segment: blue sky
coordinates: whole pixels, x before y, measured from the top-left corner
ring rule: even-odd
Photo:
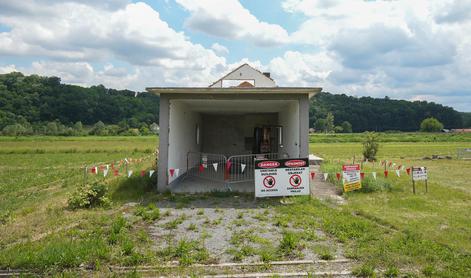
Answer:
[[[87,86],[101,83],[108,87],[141,90],[148,86],[205,86],[239,65],[246,62],[261,70],[270,72],[279,86],[312,86],[321,87],[326,91],[358,96],[388,97],[398,99],[435,101],[462,111],[471,111],[471,1],[461,0],[430,1],[426,0],[369,1],[357,0],[282,0],[272,1],[250,0],[152,0],[145,1],[115,0],[95,1],[91,0],[26,0],[22,1],[0,1],[0,72],[21,71],[28,74],[53,75],[60,76],[63,82]]]

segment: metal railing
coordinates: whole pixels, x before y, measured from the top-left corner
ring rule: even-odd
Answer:
[[[226,182],[231,183],[246,182],[254,179],[254,171],[255,159],[277,159],[280,155],[277,153],[268,153],[266,154],[255,154],[237,155],[231,156],[228,158],[226,163],[231,166],[227,166]]]
[[[218,182],[226,184],[230,184],[254,180],[254,172],[255,160],[268,159],[274,159],[281,158],[279,153],[255,154],[233,155],[228,158],[221,154],[217,154],[197,152],[189,152],[187,155],[187,166],[186,177],[195,177]]]
[[[189,152],[187,155],[187,168],[186,175],[190,177],[197,177],[210,180],[219,181],[223,182],[225,177],[225,171],[227,158],[221,154],[216,154],[196,152]]]

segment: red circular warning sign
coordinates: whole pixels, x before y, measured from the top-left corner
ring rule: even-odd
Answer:
[[[300,176],[300,175],[295,174],[290,177],[289,181],[291,185],[291,186],[296,187],[300,186],[302,182],[302,180]]]
[[[276,181],[274,177],[272,176],[266,176],[263,181],[263,185],[267,188],[273,188],[276,183]]]

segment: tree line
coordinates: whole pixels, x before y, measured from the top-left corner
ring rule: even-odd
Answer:
[[[24,75],[18,72],[0,74],[0,132],[5,135],[28,135],[32,134],[57,135],[85,135],[89,134],[100,135],[134,135],[156,133],[158,129],[159,96],[145,92],[136,92],[129,90],[118,90],[107,88],[102,85],[87,87],[65,84],[57,77],[47,77],[35,75]],[[401,131],[417,131],[424,119],[432,117],[437,119],[447,128],[463,128],[471,123],[471,113],[458,113],[452,108],[431,102],[417,101],[394,100],[387,98],[356,97],[326,93],[320,93],[311,99],[310,110],[310,128],[332,132],[353,132],[394,130]]]
[[[435,118],[444,125],[448,129],[465,127],[465,118],[468,119],[468,113],[460,113],[452,108],[431,102],[419,101],[394,100],[387,97],[383,98],[359,97],[348,96],[344,94],[334,94],[322,92],[311,99],[310,108],[310,127],[319,130],[334,132],[336,127],[346,126],[346,122],[350,124],[353,132],[376,131],[418,131],[423,120],[429,118]]]

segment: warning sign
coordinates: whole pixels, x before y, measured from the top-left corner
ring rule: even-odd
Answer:
[[[343,176],[343,183],[344,191],[347,192],[359,189],[361,188],[361,182],[360,165],[356,164],[352,165],[344,165],[342,166]]]
[[[412,180],[414,181],[423,180],[427,180],[428,176],[427,175],[427,168],[425,167],[412,167]]]
[[[255,196],[258,197],[286,196],[301,195],[309,195],[310,191],[309,184],[309,164],[307,158],[297,158],[293,159],[260,160],[255,160]]]

